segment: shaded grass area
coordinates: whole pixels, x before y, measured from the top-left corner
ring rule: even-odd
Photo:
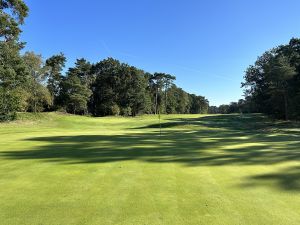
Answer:
[[[103,176],[107,178],[89,185],[89,192],[72,196],[83,202],[93,193],[98,202],[92,207],[91,211],[101,213],[86,221],[76,220],[65,220],[69,224],[227,224],[279,224],[299,224],[300,196],[300,128],[298,124],[272,121],[260,115],[247,115],[183,116],[165,116],[162,123],[163,133],[159,135],[159,125],[156,117],[146,117],[133,119],[111,118],[101,120],[86,118],[88,125],[68,129],[68,121],[63,127],[48,134],[19,136],[17,146],[1,145],[0,158],[4,164],[0,168],[3,175],[6,169],[13,168],[15,180],[9,179],[10,183],[20,179],[18,172],[30,177],[31,168],[26,173],[26,166],[35,167],[42,172],[35,175],[34,180],[47,178],[47,182],[63,182],[66,176],[54,176],[56,180],[52,180],[53,173],[69,172],[76,168],[79,178],[84,179],[67,185],[73,188],[87,181],[81,176],[81,172],[92,180]],[[122,211],[103,216],[105,205],[112,210],[120,208],[117,198],[121,198]],[[123,192],[118,180],[127,183]],[[58,216],[56,222],[61,225],[62,216]],[[98,173],[85,174],[87,169]],[[60,206],[55,205],[52,211],[59,210]],[[141,210],[134,209],[140,202]],[[116,201],[104,200],[108,196]],[[12,205],[21,201],[17,199]],[[110,189],[118,189],[115,193]],[[122,200],[122,196],[130,196]],[[37,125],[36,130],[43,125]],[[107,133],[110,129],[115,132]],[[74,122],[79,118],[74,117]],[[15,168],[10,162],[15,163]],[[149,202],[154,205],[149,207]]]
[[[22,151],[2,151],[0,154],[6,158],[15,159],[42,159],[50,162],[73,163],[107,163],[126,160],[139,160],[147,162],[166,163],[178,163],[188,166],[211,166],[230,165],[234,164],[239,165],[263,165],[300,160],[300,131],[291,131],[287,130],[290,126],[276,125],[262,117],[242,117],[226,115],[226,116],[212,116],[189,119],[171,119],[171,121],[162,124],[162,128],[180,128],[177,130],[167,130],[161,135],[156,131],[135,134],[117,135],[88,135],[66,136],[36,137],[23,140],[28,141],[50,143],[34,149]],[[266,174],[250,178],[258,181],[266,179],[272,179],[277,180],[278,184],[284,189],[293,190],[300,190],[300,167],[294,167],[271,175]],[[195,129],[187,130],[179,130],[186,125],[193,126],[201,126],[200,130]],[[133,128],[136,129],[159,128],[159,124],[152,124],[145,127]],[[271,134],[275,128],[277,134]]]

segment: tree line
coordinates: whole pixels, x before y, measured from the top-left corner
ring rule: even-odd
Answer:
[[[259,112],[255,106],[254,101],[249,97],[248,96],[244,98],[246,99],[240,99],[236,102],[232,102],[228,104],[223,104],[219,106],[209,106],[208,113],[213,114],[223,114],[242,113],[257,113]]]
[[[32,52],[20,53],[25,44],[19,40],[20,28],[28,14],[28,8],[22,0],[2,0],[0,4],[0,114],[0,120],[10,120],[15,118],[16,112],[20,111],[35,112],[59,110],[74,114],[100,116],[115,115],[134,116],[139,114],[176,113],[208,113],[209,101],[204,97],[188,93],[174,84],[175,77],[169,74],[157,73],[152,74],[112,58],[108,58],[93,64],[82,58],[76,61],[74,67],[69,68],[63,73],[67,58],[62,53],[52,56],[44,61],[41,55]]]
[[[300,120],[300,39],[296,38],[292,38],[288,44],[278,46],[270,50],[259,56],[256,62],[247,68],[244,78],[246,80],[241,84],[245,89],[246,100],[250,102],[254,111],[264,113],[273,117],[287,120],[292,119]]]
[[[244,77],[245,81],[242,83],[245,98],[241,99],[237,102],[232,102],[228,105],[212,106],[209,107],[209,113],[219,113],[223,114],[236,113],[263,113],[278,119],[283,119],[287,120],[291,119],[298,120],[300,119],[300,39],[296,38],[292,38],[288,44],[278,46],[267,51],[260,56],[253,65],[251,65],[246,69]]]
[[[82,58],[77,60],[74,66],[63,72],[66,64],[66,57],[62,53],[52,56],[44,61],[41,55],[32,52],[20,53],[26,44],[19,40],[20,28],[28,14],[28,8],[22,0],[1,0],[0,6],[0,120],[6,120],[13,119],[18,111],[38,112],[60,110],[76,114],[88,114],[96,116],[116,115],[133,116],[140,114],[175,113],[263,113],[281,119],[300,119],[300,39],[292,38],[288,44],[278,46],[259,56],[255,63],[247,68],[242,85],[244,89],[245,98],[227,105],[211,106],[205,97],[188,93],[174,84],[175,77],[169,74],[161,73],[152,74],[112,58],[108,58],[93,64]]]

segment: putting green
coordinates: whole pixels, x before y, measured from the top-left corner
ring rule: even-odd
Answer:
[[[196,224],[211,225],[270,225],[300,225],[300,126],[294,123],[272,122],[259,115],[166,115],[162,116],[162,135],[160,136],[157,116],[144,116],[133,118],[95,118],[49,113],[35,115],[20,114],[21,119],[15,122],[0,124],[0,224],[7,225],[97,225],[101,224],[124,225],[142,224],[149,225],[167,224],[172,225]]]

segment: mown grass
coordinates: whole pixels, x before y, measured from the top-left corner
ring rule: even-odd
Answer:
[[[159,135],[159,125],[157,116],[144,116],[133,118],[118,118],[114,117],[98,118],[76,116],[53,113],[37,114],[19,114],[19,121],[0,124],[0,224],[36,225],[95,224],[145,224],[149,225],[166,224],[213,224],[217,225],[258,224],[295,225],[300,223],[300,124],[269,121],[261,115],[215,115],[211,116],[201,115],[164,115],[162,119],[162,135]]]

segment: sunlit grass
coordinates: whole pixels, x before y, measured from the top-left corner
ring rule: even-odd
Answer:
[[[162,115],[162,134],[160,135],[158,117],[154,115],[147,115],[134,118],[113,117],[97,118],[51,113],[42,114],[19,114],[19,121],[0,124],[0,224],[36,225],[71,224],[179,224],[229,224],[275,224],[285,225],[300,224],[300,133],[298,124],[272,121],[258,115]]]

